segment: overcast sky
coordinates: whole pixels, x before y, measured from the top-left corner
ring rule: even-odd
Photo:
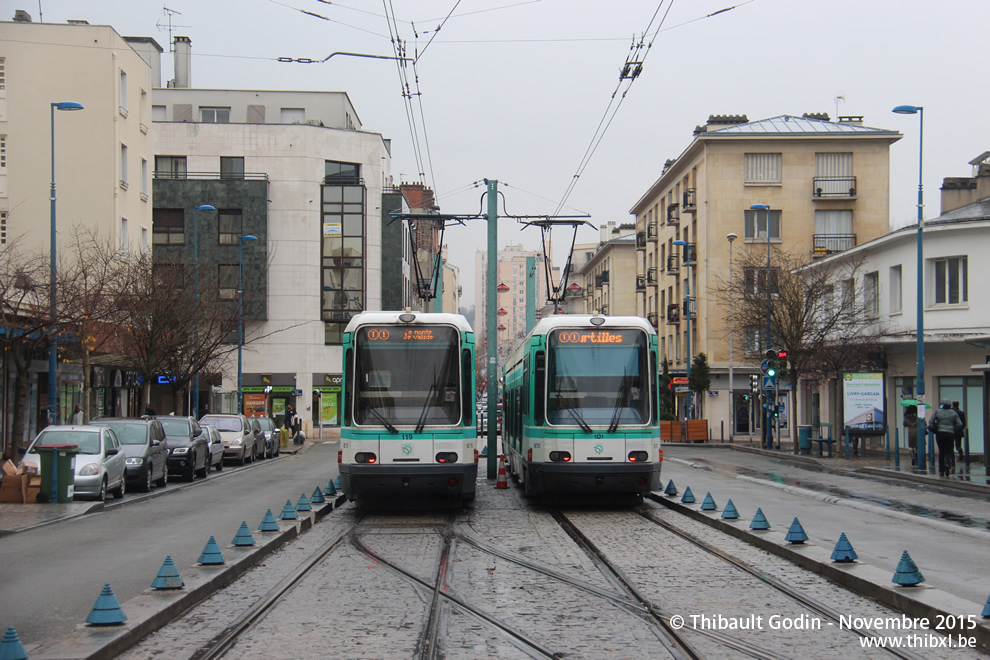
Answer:
[[[891,227],[915,223],[919,145],[918,116],[891,114],[893,106],[907,104],[925,107],[924,174],[926,218],[937,217],[942,177],[971,175],[968,161],[990,148],[990,85],[986,84],[985,50],[990,1],[962,0],[938,3],[921,0],[836,0],[826,3],[792,0],[666,0],[660,5],[642,0],[403,0],[329,2],[318,0],[168,0],[174,34],[192,38],[194,87],[347,91],[365,128],[391,138],[394,180],[422,180],[437,191],[442,213],[475,213],[481,210],[482,178],[498,179],[510,215],[553,214],[567,195],[561,214],[588,213],[595,227],[609,221],[630,222],[629,209],[658,177],[665,159],[678,156],[710,114],[746,114],[750,120],[808,112],[864,116],[864,125],[900,131],[905,137],[891,147]],[[21,7],[39,21],[39,4],[45,23],[77,19],[111,25],[123,36],[152,36],[168,51],[169,19],[160,0],[4,0],[3,21]],[[461,268],[466,304],[474,303],[474,254],[487,245],[484,223],[447,230],[452,262]],[[279,63],[278,57],[321,59],[336,51],[393,55],[390,33],[397,33],[417,62],[404,70],[413,96],[406,103],[395,62],[338,56],[322,64]],[[499,225],[500,245],[520,242],[535,250],[541,238],[537,228],[520,230],[512,219]],[[644,62],[642,73],[631,85],[619,83],[619,72],[630,53]],[[558,228],[553,237],[557,248],[570,243],[570,233]],[[163,58],[163,80],[173,77],[171,57]],[[577,241],[596,240],[597,232],[584,229]]]

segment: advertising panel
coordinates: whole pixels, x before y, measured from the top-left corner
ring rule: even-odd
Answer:
[[[849,427],[853,430],[874,431],[883,431],[885,427],[884,386],[883,372],[850,372],[843,374],[843,425]]]

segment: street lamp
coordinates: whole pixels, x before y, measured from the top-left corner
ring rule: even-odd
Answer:
[[[771,214],[769,205],[763,204],[754,204],[749,207],[753,210],[765,210],[767,215],[766,220],[767,252],[767,258],[765,280],[766,304],[767,311],[766,332],[766,343],[765,350],[770,350],[771,344],[771,295],[770,291],[771,273],[771,253],[770,230],[770,218]],[[770,444],[771,449],[773,440],[770,428],[771,421],[770,394],[765,394],[765,403],[766,409],[764,430],[765,444]],[[754,226],[757,226],[757,224],[754,217]]]
[[[242,370],[243,323],[243,310],[242,257],[244,241],[255,241],[259,239],[253,235],[244,235],[239,237],[238,246],[238,282],[237,286],[238,302],[238,358],[237,387],[238,414],[243,414]]]
[[[55,146],[54,113],[56,109],[62,111],[72,111],[85,109],[81,103],[69,101],[51,103],[51,179],[50,202],[50,301],[51,333],[49,357],[48,408],[48,424],[54,424],[56,420],[56,409],[58,396],[57,381],[57,341],[56,334],[57,312],[57,284],[56,261],[57,246],[56,229],[56,195],[55,172]]]
[[[923,106],[901,105],[893,108],[892,112],[899,114],[919,114],[919,174],[917,212],[917,300],[916,304],[917,346],[917,365],[916,398],[919,411],[918,422],[919,422],[918,437],[919,443],[926,435],[924,413],[925,408],[924,351],[924,274],[923,229],[924,224],[923,201]],[[920,464],[919,469],[924,470],[926,465]]]
[[[207,204],[204,204],[193,207],[194,215],[194,301],[194,312],[196,315],[194,327],[194,357],[198,348],[198,262],[198,223],[197,212],[201,211],[216,210],[214,206]],[[196,371],[193,377],[193,388],[191,410],[192,415],[198,418],[199,404],[199,369],[196,365]]]
[[[689,242],[682,240],[674,240],[671,244],[676,245],[683,246],[683,261],[687,276],[685,280],[685,297],[686,335],[686,351],[687,355],[686,364],[686,377],[690,382],[691,354],[691,329],[690,280],[691,276],[688,268]],[[686,397],[685,419],[689,419],[691,415],[691,390],[689,381]]]
[[[733,361],[734,363],[733,344],[733,297],[731,293],[733,284],[732,255],[732,247],[733,241],[737,238],[737,234],[731,232],[726,236],[729,243],[729,280],[730,284],[729,311],[729,348],[730,352],[729,361],[729,385],[730,441],[731,444],[733,440],[735,422],[736,418],[735,413]]]

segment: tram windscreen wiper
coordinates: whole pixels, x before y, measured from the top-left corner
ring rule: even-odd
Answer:
[[[364,409],[369,412],[381,422],[389,432],[394,434],[398,432],[397,431],[396,427],[389,422],[377,409],[371,406],[368,406]]]
[[[568,407],[569,408],[564,408],[577,422],[585,433],[592,433],[592,429],[578,412],[574,408]],[[556,391],[557,407],[558,411],[562,409],[560,404],[562,399],[560,392]]]
[[[615,432],[620,422],[622,408],[624,407],[629,389],[628,384],[628,378],[624,368],[622,383],[618,392],[616,404],[614,408],[612,418],[608,430],[610,434]]]

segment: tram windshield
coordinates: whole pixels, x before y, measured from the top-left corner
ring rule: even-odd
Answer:
[[[460,422],[461,410],[459,351],[458,333],[453,327],[436,325],[391,326],[363,326],[356,332],[354,420],[359,425],[413,425],[420,426],[430,424],[454,425]]]
[[[589,425],[608,425],[612,431],[619,424],[647,424],[650,417],[650,390],[647,336],[643,331],[631,329],[597,329],[591,330],[560,329],[552,331],[548,338],[547,394],[546,406],[548,423],[558,425],[579,425],[587,431]]]

